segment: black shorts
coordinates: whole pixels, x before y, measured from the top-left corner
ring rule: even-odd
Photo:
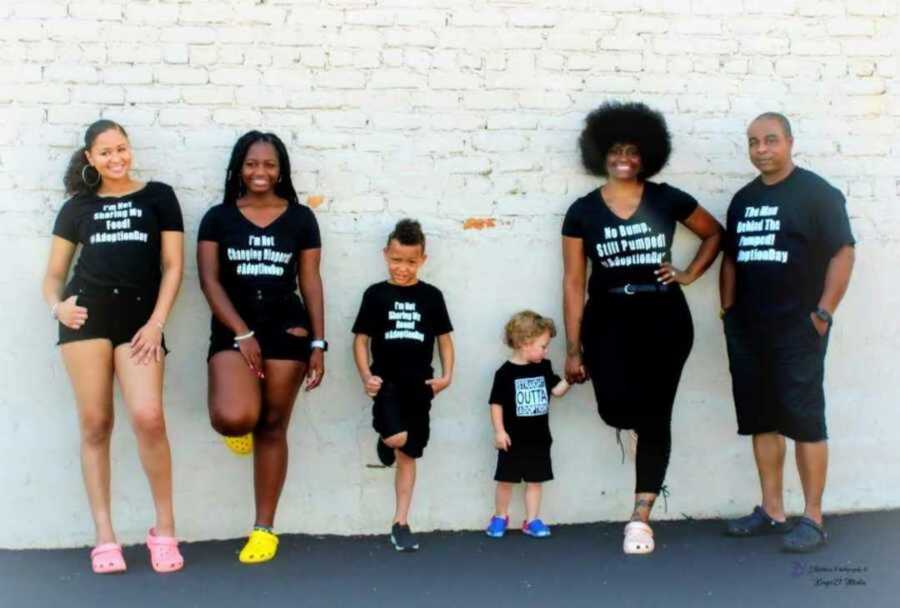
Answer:
[[[732,312],[725,315],[724,324],[739,434],[746,435],[775,432],[800,442],[815,442],[827,439],[824,390],[824,365],[828,336],[820,336],[808,315],[803,315],[765,322],[747,322]]]
[[[79,341],[94,339],[108,339],[112,344],[113,348],[131,341],[137,331],[147,323],[155,307],[158,291],[154,290],[147,291],[126,287],[106,287],[87,282],[76,277],[66,286],[62,295],[63,300],[75,295],[77,305],[88,309],[87,321],[77,330],[58,324],[58,345]],[[162,343],[164,352],[168,353],[163,336]]]
[[[550,445],[529,447],[528,449],[509,452],[498,450],[498,457],[494,480],[500,482],[518,483],[523,481],[534,483],[549,481],[554,479],[552,469]]]
[[[248,298],[240,299],[232,297],[232,301],[244,321],[254,332],[254,336],[259,343],[263,359],[293,360],[307,363],[310,355],[310,336],[298,336],[288,333],[288,329],[300,327],[309,331],[309,323],[306,311],[298,295],[294,293],[273,296],[257,292]],[[207,360],[211,359],[217,352],[230,351],[240,352],[234,333],[214,317],[211,323],[211,334]]]
[[[425,378],[418,380],[404,381],[400,382],[384,379],[382,386],[374,398],[372,410],[373,418],[373,427],[383,439],[403,432],[408,433],[406,444],[399,449],[411,458],[421,458],[429,440],[430,434],[430,409],[434,393],[430,385],[425,384]]]

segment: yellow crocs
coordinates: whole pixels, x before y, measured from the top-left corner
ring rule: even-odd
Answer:
[[[262,563],[271,560],[276,556],[279,539],[275,534],[264,530],[256,529],[251,532],[246,544],[241,551],[239,557],[239,561],[246,564]]]
[[[234,454],[243,456],[251,454],[253,451],[253,436],[251,432],[243,436],[235,437],[223,436],[223,440],[225,444]]]

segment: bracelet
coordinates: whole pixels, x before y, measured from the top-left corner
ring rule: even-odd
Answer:
[[[245,334],[239,336],[235,336],[234,339],[237,342],[253,337],[255,333],[252,329]]]
[[[57,316],[58,309],[60,302],[57,302],[51,306],[50,313],[52,318],[58,320],[58,314]]]

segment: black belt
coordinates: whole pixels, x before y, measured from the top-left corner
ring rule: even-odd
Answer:
[[[668,284],[651,284],[627,284],[623,286],[607,289],[608,293],[616,294],[633,295],[637,293],[665,293],[675,288]]]

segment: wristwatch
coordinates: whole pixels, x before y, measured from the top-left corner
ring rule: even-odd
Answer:
[[[813,314],[818,318],[824,322],[826,322],[829,327],[833,325],[833,317],[828,311],[821,307],[817,307]]]
[[[323,339],[315,339],[310,342],[310,348],[314,349],[317,348],[321,349],[324,353],[328,351],[328,342]]]

